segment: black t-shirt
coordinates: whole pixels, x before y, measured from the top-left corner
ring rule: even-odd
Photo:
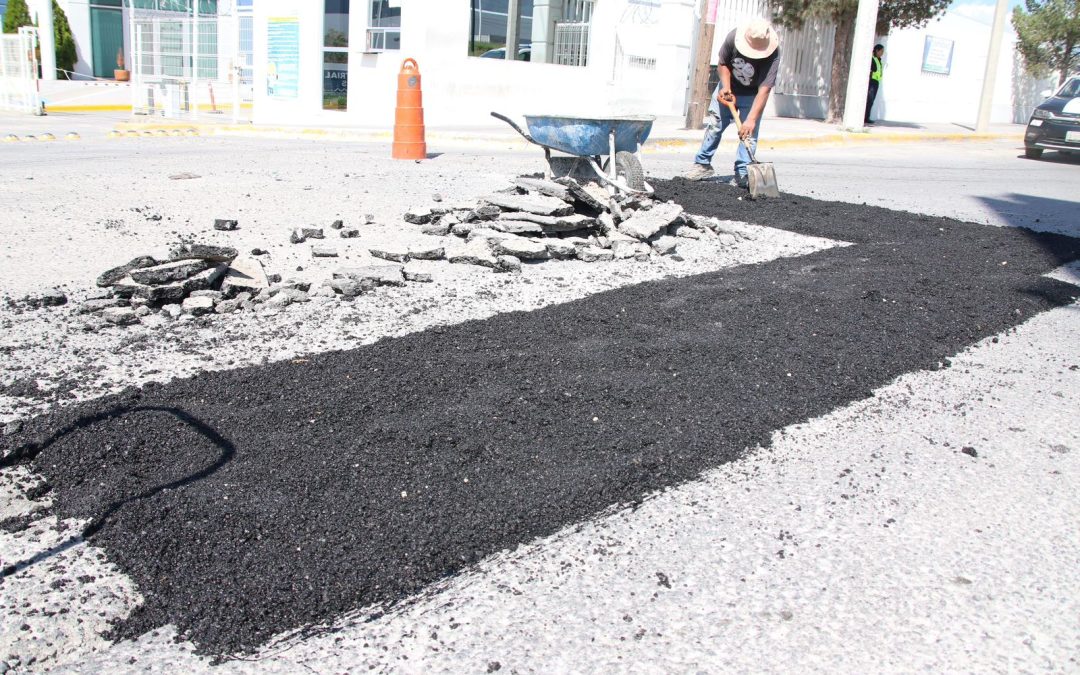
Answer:
[[[719,51],[719,65],[726,65],[732,72],[731,86],[733,94],[737,96],[756,95],[760,86],[774,87],[778,70],[780,49],[778,48],[766,58],[756,59],[745,57],[735,48],[735,37],[736,31],[732,30],[725,39]]]

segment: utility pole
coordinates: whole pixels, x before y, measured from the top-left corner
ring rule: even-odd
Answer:
[[[995,85],[1007,11],[1008,11],[1008,0],[997,0],[989,47],[987,55],[986,66],[977,117],[976,132],[986,132],[989,126]]]
[[[691,82],[691,88],[685,123],[686,129],[702,129],[704,116],[710,102],[709,97],[711,93],[708,88],[711,60],[711,54],[715,31],[715,23],[717,8],[717,0],[700,0],[695,48],[692,62],[693,68]]]
[[[867,98],[871,59],[875,36],[879,4],[878,0],[859,0],[847,85],[846,99],[842,123],[844,128],[850,130],[860,130],[864,128],[865,108]]]

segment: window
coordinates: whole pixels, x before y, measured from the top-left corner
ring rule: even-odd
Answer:
[[[188,14],[192,14],[194,5],[193,0],[130,0],[129,6],[139,9],[176,12]],[[217,0],[199,0],[198,6],[200,15],[213,15],[218,13]],[[121,0],[94,0],[94,4],[107,4],[117,6],[121,5]]]
[[[534,17],[534,0],[471,0],[471,27],[468,54],[482,58],[566,65],[582,67],[588,64],[589,48],[594,0],[547,0],[545,10]]]
[[[324,11],[323,84],[323,109],[347,111],[347,97],[350,0],[325,0]]]
[[[366,0],[369,4],[369,19],[366,49],[369,51],[400,50],[401,34],[401,19],[400,0]]]
[[[469,45],[469,55],[486,58],[505,59],[508,34],[512,27],[516,27],[517,38],[514,59],[522,61],[531,61],[533,34],[532,18],[533,14],[533,0],[471,0],[472,27]],[[517,11],[515,26],[511,26],[509,19],[511,8],[516,6]]]

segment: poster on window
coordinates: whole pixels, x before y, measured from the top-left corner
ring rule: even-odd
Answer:
[[[925,37],[922,71],[930,73],[949,75],[951,71],[951,64],[953,55],[954,41],[948,39],[931,36]]]
[[[300,30],[299,19],[295,16],[287,17],[270,17],[268,21],[268,58],[266,71],[267,75],[267,95],[278,99],[297,99],[299,92]]]

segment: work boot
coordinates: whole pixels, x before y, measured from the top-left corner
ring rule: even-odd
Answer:
[[[748,176],[745,174],[735,174],[731,179],[728,184],[733,187],[745,189],[748,189],[749,185]]]
[[[709,165],[699,164],[695,163],[693,168],[682,175],[683,178],[693,181],[700,181],[712,177],[715,173],[713,168]]]

